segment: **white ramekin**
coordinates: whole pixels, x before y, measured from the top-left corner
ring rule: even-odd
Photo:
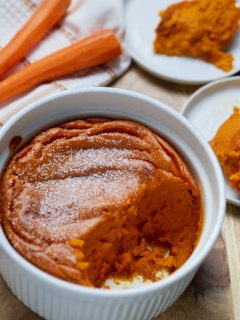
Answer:
[[[44,129],[69,120],[95,116],[132,119],[140,122],[151,128],[162,136],[174,146],[187,162],[199,183],[202,193],[205,219],[201,238],[192,255],[182,267],[168,278],[164,280],[133,289],[115,291],[89,288],[69,283],[56,278],[42,271],[31,264],[18,254],[9,243],[0,227],[0,270],[4,279],[15,294],[23,303],[43,317],[50,320],[147,320],[161,313],[177,299],[189,284],[201,264],[214,245],[221,228],[225,211],[225,194],[223,178],[219,165],[209,145],[185,118],[160,102],[137,93],[123,90],[106,88],[91,88],[82,90],[62,93],[37,102],[18,113],[0,130],[0,173],[2,173],[10,155],[9,144],[14,137],[19,136],[23,137],[22,146],[37,133]]]

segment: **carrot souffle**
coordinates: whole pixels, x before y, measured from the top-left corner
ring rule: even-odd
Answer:
[[[236,0],[193,0],[180,2],[170,6],[164,11],[160,13],[161,20],[156,30],[156,37],[154,43],[154,49],[155,53],[159,53],[171,56],[188,56],[198,58],[206,61],[212,64],[226,72],[231,70],[233,66],[233,56],[225,51],[233,38],[239,29],[240,9],[237,7]]]
[[[144,126],[134,122],[122,120],[95,119],[74,121],[43,132],[34,138],[32,142],[15,155],[7,167],[1,182],[1,202],[2,224],[9,241],[18,252],[36,266],[57,277],[78,284],[94,287],[102,287],[108,278],[130,279],[140,274],[145,280],[157,281],[156,273],[164,267],[170,273],[181,266],[190,256],[198,240],[202,225],[201,200],[199,188],[182,159],[169,144]]]
[[[210,142],[211,145],[221,165],[224,172],[228,178],[231,185],[234,188],[240,193],[240,110],[238,107],[234,107],[232,115],[221,125],[213,139]]]

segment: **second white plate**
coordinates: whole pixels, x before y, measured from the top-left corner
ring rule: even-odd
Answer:
[[[207,85],[196,91],[187,102],[182,111],[182,114],[197,128],[207,141],[210,141],[215,135],[220,125],[233,113],[233,106],[240,106],[240,77],[231,77],[233,78],[224,79]],[[240,206],[240,194],[235,191],[228,183],[227,178],[226,180],[227,200],[231,203]]]
[[[240,70],[240,30],[237,34],[228,50],[234,57],[234,66],[231,72],[227,73],[206,62],[198,59],[179,57],[171,57],[153,53],[153,42],[155,35],[155,30],[160,20],[159,12],[165,9],[169,6],[180,1],[181,0],[162,0],[158,1],[154,0],[128,0],[126,4],[126,46],[129,53],[138,64],[147,71],[161,78],[179,83],[192,84],[201,84],[232,75]]]

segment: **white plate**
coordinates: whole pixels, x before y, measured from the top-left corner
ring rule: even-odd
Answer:
[[[196,91],[187,102],[181,113],[200,131],[200,132],[208,141],[212,139],[219,127],[233,112],[233,106],[240,106],[240,77],[231,77],[233,78],[224,79],[207,85]],[[226,178],[227,201],[240,207],[240,194],[237,193],[228,183]]]
[[[153,42],[155,35],[155,30],[160,20],[159,13],[160,11],[165,9],[172,4],[179,2],[179,0],[128,0],[126,6],[126,47],[132,57],[142,68],[155,75],[164,79],[180,83],[191,84],[200,84],[215,80],[232,75],[240,70],[240,30],[237,34],[228,50],[234,57],[234,66],[231,72],[226,73],[210,64],[198,59],[179,57],[171,57],[153,53]]]

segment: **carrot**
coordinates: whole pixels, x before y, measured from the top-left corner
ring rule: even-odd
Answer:
[[[20,30],[0,53],[0,76],[4,75],[8,71],[25,57],[33,48],[65,14],[69,5],[71,1],[69,0],[44,0],[35,13],[30,19]]]
[[[113,32],[110,30],[101,30],[57,52],[43,58],[6,78],[0,82],[0,103],[4,102],[9,99],[26,91],[42,83],[64,76],[71,74],[84,69],[100,65],[114,59],[121,54],[121,47],[120,43]]]

